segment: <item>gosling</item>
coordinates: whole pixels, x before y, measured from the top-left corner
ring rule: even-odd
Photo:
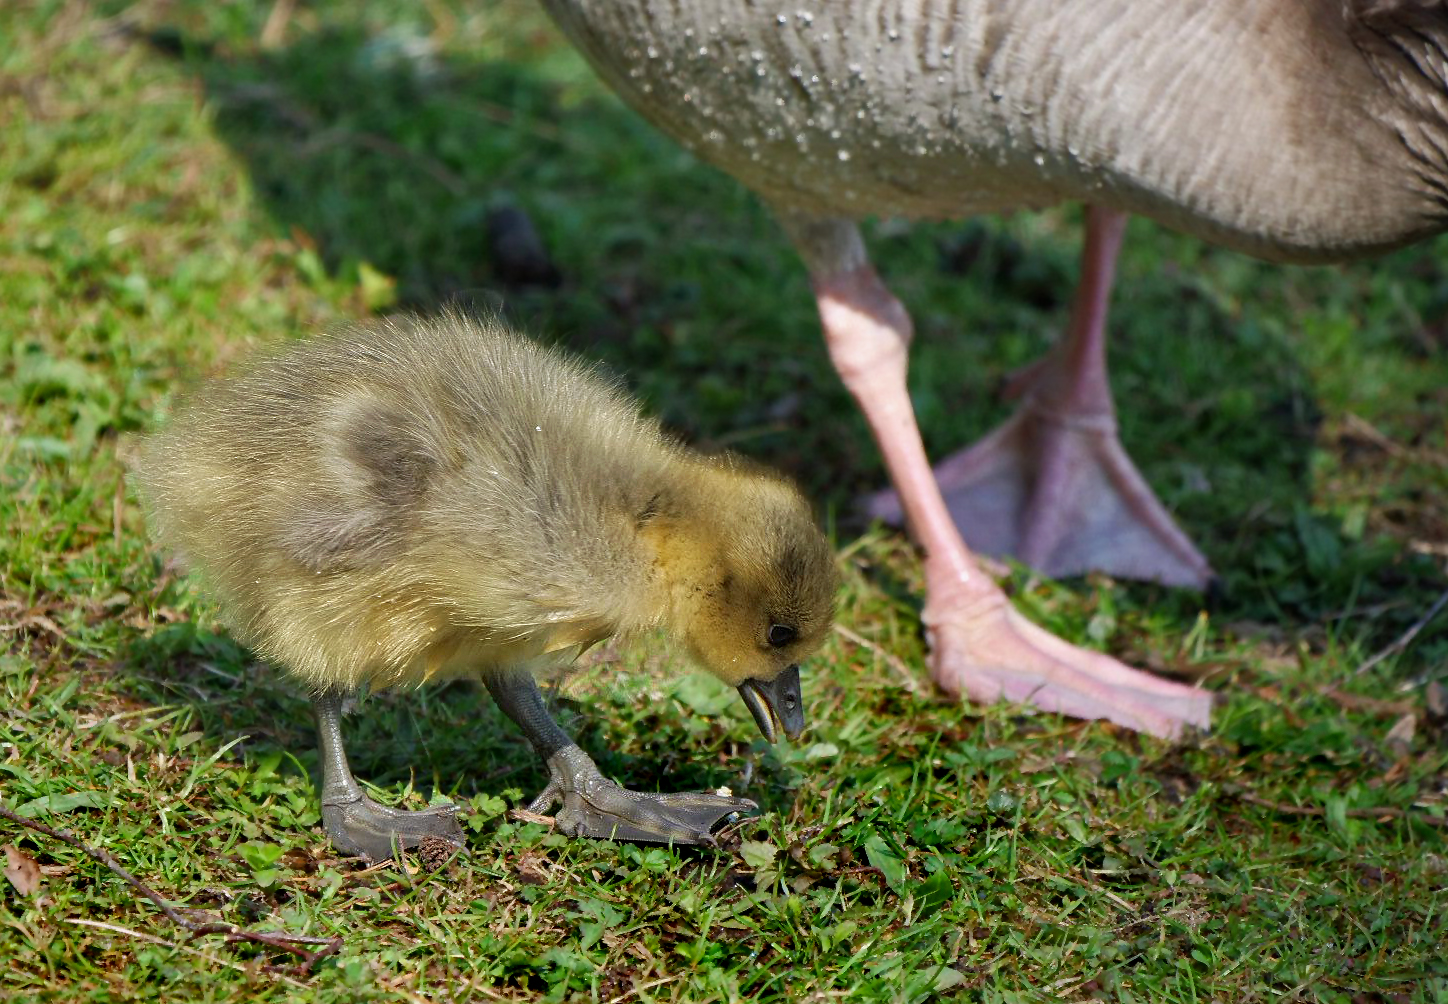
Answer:
[[[350,772],[341,735],[341,702],[351,691],[477,677],[547,765],[551,781],[528,808],[541,814],[560,804],[554,825],[569,835],[650,842],[713,843],[712,831],[728,815],[758,808],[751,800],[714,793],[640,794],[609,781],[548,714],[537,684],[607,637],[663,627],[706,669],[738,690],[767,741],[798,736],[805,724],[798,667],[829,632],[835,577],[831,551],[800,492],[782,477],[732,455],[706,456],[674,442],[614,384],[580,362],[510,332],[500,322],[447,313],[435,319],[397,318],[295,343],[203,388],[142,449],[136,480],[154,537],[201,575],[232,634],[264,659],[291,670],[313,693],[323,771],[320,792],[325,830],[339,851],[382,860],[433,837],[462,846],[455,805],[403,812],[368,799]]]

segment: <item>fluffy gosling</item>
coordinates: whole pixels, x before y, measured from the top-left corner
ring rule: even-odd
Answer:
[[[566,666],[588,647],[613,635],[664,626],[707,669],[739,691],[768,741],[805,727],[797,664],[821,645],[831,619],[834,572],[830,550],[799,491],[780,476],[732,456],[706,457],[671,440],[618,387],[581,363],[509,332],[502,324],[449,313],[434,319],[400,318],[295,343],[203,388],[145,446],[136,476],[154,537],[202,575],[233,634],[262,657],[294,672],[313,690],[322,761],[321,798],[325,828],[338,849],[380,860],[431,837],[463,843],[453,805],[404,813],[366,798],[348,768],[340,727],[342,698],[351,691],[467,676],[480,678],[546,763],[552,780],[528,809],[543,813],[561,802],[555,825],[573,836],[707,844],[718,821],[755,803],[712,793],[645,794],[609,782],[546,712],[535,678]]]

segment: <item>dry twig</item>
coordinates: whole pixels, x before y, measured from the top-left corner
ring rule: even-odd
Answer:
[[[295,0],[276,0],[266,20],[258,44],[262,50],[275,50],[283,45],[295,7]]]
[[[511,809],[508,814],[509,819],[520,822],[532,823],[552,828],[555,824],[555,818],[547,815],[535,813],[522,809]]]
[[[182,951],[204,959],[212,964],[232,969],[243,973],[248,970],[244,965],[201,951],[184,944],[179,944],[157,936],[119,925],[82,918],[65,918],[65,923],[108,931],[138,940]],[[278,974],[282,980],[298,988],[305,988],[305,984],[299,982],[284,974]]]
[[[1361,676],[1385,659],[1406,649],[1423,628],[1427,626],[1448,603],[1448,591],[1444,591],[1432,605],[1428,611],[1399,638],[1375,654],[1356,669],[1353,675]]]
[[[20,815],[0,804],[0,817],[68,844],[109,869],[157,906],[167,918],[196,937],[209,934],[223,934],[227,943],[249,942],[268,946],[298,956],[300,960],[292,967],[265,966],[263,971],[298,976],[305,975],[321,960],[340,951],[342,939],[254,931],[224,922],[202,922],[186,916],[128,870],[109,852],[85,843],[68,830],[56,829]],[[323,946],[315,951],[306,949],[304,945]]]
[[[906,689],[913,694],[919,692],[921,688],[919,683],[903,660],[876,643],[839,623],[834,623],[834,630],[848,641],[873,653],[879,657],[897,673]]]
[[[1407,819],[1436,827],[1448,827],[1448,818],[1440,818],[1419,812],[1414,812],[1394,807],[1377,807],[1373,808],[1348,808],[1343,812],[1347,817],[1377,819],[1386,817]],[[1297,805],[1272,801],[1244,790],[1238,790],[1230,793],[1240,800],[1286,815],[1325,817],[1328,811],[1323,807]]]

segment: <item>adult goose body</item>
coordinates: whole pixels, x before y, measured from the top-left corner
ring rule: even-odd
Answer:
[[[1448,11],[1427,0],[1076,0],[879,0],[764,6],[744,0],[543,0],[563,29],[625,101],[696,154],[740,180],[768,202],[808,265],[831,359],[868,418],[895,487],[872,502],[876,514],[908,522],[925,555],[933,676],[943,687],[987,701],[1002,697],[1168,736],[1209,719],[1209,695],[1153,678],[1054,638],[1015,615],[971,553],[1012,554],[1056,576],[1091,570],[1199,588],[1212,577],[1209,564],[1155,496],[1119,443],[1105,360],[1107,302],[1127,213],[1137,213],[1203,239],[1271,260],[1315,263],[1371,254],[1437,234],[1448,218]],[[1016,382],[1022,401],[1013,417],[977,444],[930,469],[905,388],[910,317],[872,269],[854,220],[870,215],[942,218],[1046,206],[1070,199],[1089,204],[1082,276],[1062,343]]]

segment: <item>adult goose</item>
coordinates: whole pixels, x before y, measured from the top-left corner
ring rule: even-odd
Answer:
[[[1170,584],[1201,586],[1211,569],[1155,497],[1119,444],[1104,360],[1106,305],[1126,215],[1134,212],[1215,243],[1272,260],[1314,263],[1371,254],[1441,232],[1448,215],[1448,12],[1428,0],[864,0],[766,5],[745,0],[543,0],[560,26],[622,97],[655,125],[765,198],[808,265],[831,360],[868,418],[896,491],[877,511],[902,514],[924,552],[933,677],[946,689],[986,701],[1005,698],[1168,736],[1209,719],[1209,694],[1148,676],[1054,638],[1017,615],[968,549],[1015,554],[1054,575],[1095,568]],[[855,220],[870,213],[935,218],[1053,205],[1068,199],[1089,204],[1082,278],[1065,338],[1029,375],[1021,408],[1003,427],[931,472],[905,387],[911,320],[871,267]]]

